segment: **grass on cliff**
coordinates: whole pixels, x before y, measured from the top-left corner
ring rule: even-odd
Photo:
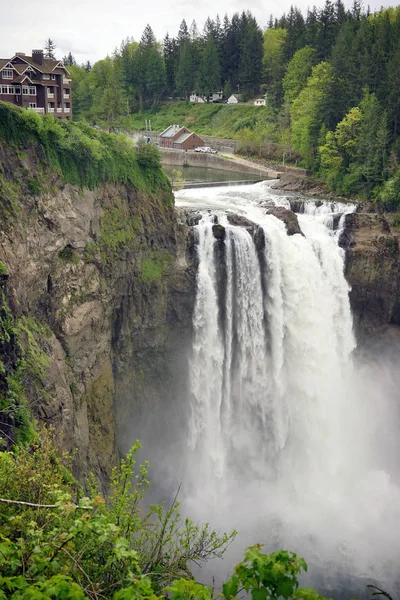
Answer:
[[[155,147],[144,151],[142,147],[135,148],[130,140],[124,135],[109,134],[91,127],[85,123],[66,120],[57,120],[51,115],[42,116],[30,110],[24,110],[7,103],[0,102],[0,140],[21,150],[31,143],[38,144],[43,150],[45,156],[52,167],[59,171],[65,182],[75,185],[92,189],[103,183],[116,183],[129,184],[139,190],[149,190],[153,192],[163,189],[168,203],[172,203],[173,199],[168,178],[162,169],[158,151]],[[36,188],[31,181],[30,186]]]
[[[174,123],[185,126],[199,134],[225,138],[237,138],[241,130],[248,128],[252,129],[260,119],[266,118],[266,112],[263,108],[248,104],[229,105],[225,104],[203,104],[191,103],[182,101],[160,106],[143,112],[130,115],[123,124],[130,129],[140,130],[145,128],[145,120],[150,118],[153,131],[161,131]]]

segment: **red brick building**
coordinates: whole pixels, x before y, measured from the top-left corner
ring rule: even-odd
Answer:
[[[67,69],[62,62],[55,59],[46,58],[42,50],[32,50],[32,56],[28,56],[20,52],[16,53],[11,59],[0,59],[0,101],[8,102],[23,108],[28,108],[42,114],[52,114],[56,117],[70,119],[72,115],[71,88],[71,80]]]
[[[185,127],[179,127],[179,125],[171,125],[160,134],[159,143],[160,147],[184,150],[192,150],[196,147],[205,145],[204,141],[196,134],[190,131]]]

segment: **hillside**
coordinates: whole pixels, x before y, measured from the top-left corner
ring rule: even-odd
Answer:
[[[156,109],[150,109],[131,115],[123,121],[129,128],[137,130],[145,129],[145,120],[151,120],[152,130],[160,132],[173,123],[187,126],[200,135],[206,135],[225,138],[238,138],[243,129],[248,128],[253,129],[257,124],[266,121],[266,111],[264,107],[258,107],[248,104],[229,105],[225,104],[201,104],[179,101],[160,106]]]

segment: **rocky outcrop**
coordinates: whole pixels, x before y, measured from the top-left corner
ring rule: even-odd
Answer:
[[[400,230],[396,225],[396,215],[367,214],[357,212],[346,216],[344,231],[340,240],[340,244],[346,251],[346,278],[351,286],[350,299],[357,333],[361,337],[374,333],[383,331],[388,325],[400,325],[400,274],[399,267],[400,255],[399,250]]]
[[[81,479],[93,470],[104,483],[118,455],[117,435],[128,444],[140,436],[144,410],[155,413],[157,404],[168,401],[185,386],[181,378],[177,384],[176,372],[184,358],[185,342],[190,334],[195,285],[194,240],[187,237],[187,226],[178,224],[169,189],[139,190],[123,185],[104,185],[94,190],[80,190],[64,183],[31,147],[19,156],[4,145],[0,150],[0,176],[4,179],[0,191],[0,209],[3,214],[0,230],[0,257],[9,272],[8,290],[25,355],[33,343],[42,368],[28,379],[28,396],[32,410],[39,422],[54,425],[60,446],[69,451],[80,448],[74,469]],[[29,180],[42,180],[41,191],[30,189]]]
[[[300,235],[304,236],[301,230],[298,222],[297,215],[292,211],[280,206],[275,206],[267,209],[267,214],[271,214],[285,223],[288,235],[300,234]]]

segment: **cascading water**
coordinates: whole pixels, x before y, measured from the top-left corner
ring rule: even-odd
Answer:
[[[339,580],[348,577],[378,582],[393,589],[400,563],[400,544],[396,529],[400,523],[400,495],[394,476],[385,472],[385,458],[379,448],[382,427],[394,434],[386,399],[373,392],[351,357],[355,346],[347,283],[344,277],[344,254],[337,243],[346,213],[355,210],[355,206],[305,201],[298,217],[303,235],[288,236],[284,223],[265,212],[264,201],[290,208],[288,198],[276,196],[266,183],[240,188],[189,190],[177,194],[177,205],[204,211],[199,225],[197,293],[193,322],[193,346],[189,364],[191,385],[188,466],[185,482],[190,513],[208,519],[213,514],[213,525],[238,527],[243,544],[263,542],[271,549],[287,547],[314,563],[314,584],[339,589]],[[247,229],[228,224],[227,211],[247,216],[263,230],[265,245],[256,245]],[[212,229],[215,217],[225,228],[225,239],[215,240]],[[354,581],[342,595],[349,598],[354,588]],[[380,411],[375,408],[379,397]]]

